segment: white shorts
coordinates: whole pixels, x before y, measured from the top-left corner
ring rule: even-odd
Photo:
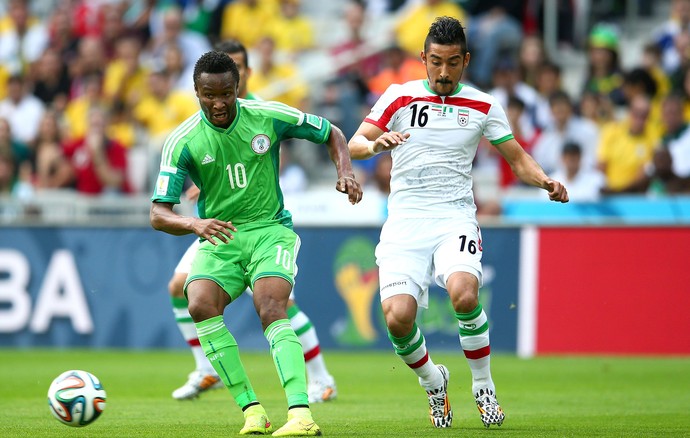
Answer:
[[[191,266],[197,251],[200,245],[199,239],[195,239],[185,252],[184,254],[178,263],[174,271],[176,274],[180,273],[184,274],[188,274],[190,272]]]
[[[480,287],[482,283],[482,265],[481,232],[476,222],[459,219],[429,219],[407,218],[393,219],[389,218],[383,226],[379,243],[376,248],[376,257],[379,268],[380,294],[381,301],[398,294],[408,294],[414,296],[419,307],[428,308],[428,289],[432,280],[441,287],[446,288],[446,283],[450,275],[455,272],[468,272],[477,277]]]
[[[185,252],[180,260],[177,265],[174,271],[175,274],[187,274],[190,272],[191,266],[200,245],[199,239],[195,239]],[[294,285],[289,298],[294,301]],[[245,291],[251,296],[253,292],[248,287]]]

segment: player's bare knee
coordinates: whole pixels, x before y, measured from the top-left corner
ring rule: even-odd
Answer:
[[[454,272],[448,279],[446,286],[455,312],[462,313],[468,313],[473,311],[478,305],[478,297],[479,279],[474,275],[467,272]]]
[[[392,336],[401,337],[408,335],[411,331],[414,324],[417,312],[417,304],[415,298],[410,295],[400,294],[385,299],[382,303],[382,308],[387,327]]]
[[[278,306],[264,306],[266,307],[256,309],[261,321],[264,330],[271,324],[276,321],[280,319],[287,319],[287,315],[284,309],[282,309]]]
[[[384,313],[385,320],[389,331],[393,336],[400,337],[407,336],[411,331],[415,321],[414,315],[412,316],[403,308],[391,306]]]
[[[223,314],[224,309],[227,304],[225,304],[221,301],[213,299],[209,300],[202,297],[192,297],[189,298],[188,310],[194,322],[200,322]]]
[[[478,303],[478,295],[469,290],[452,297],[452,302],[455,312],[460,313],[468,313],[473,311],[477,307]]]
[[[253,296],[255,309],[264,329],[265,329],[272,323],[279,319],[287,319],[286,306],[286,301],[272,294],[261,291],[257,292],[256,289]]]
[[[209,310],[209,306],[203,303],[198,300],[190,300],[188,306],[188,310],[192,319],[196,322],[203,321],[211,317]]]
[[[403,321],[391,318],[391,319],[386,318],[386,323],[389,331],[393,336],[398,337],[403,337],[408,335],[412,330],[414,321],[411,322],[407,321]]]
[[[176,297],[174,298],[182,297],[184,296],[183,291],[184,282],[181,287],[177,282],[174,277],[169,283],[168,286],[168,290],[171,297]]]
[[[193,320],[198,322],[222,315],[225,308],[230,302],[230,296],[215,283],[209,280],[196,280],[191,282],[187,289],[188,295],[188,310]]]
[[[184,286],[187,278],[187,274],[183,274],[175,273],[169,282],[168,286],[168,290],[171,297],[180,298],[184,298]]]

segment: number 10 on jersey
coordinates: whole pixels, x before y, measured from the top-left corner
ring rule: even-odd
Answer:
[[[245,167],[242,163],[238,163],[234,165],[228,164],[226,167],[227,173],[228,171],[229,182],[231,189],[240,188],[245,188],[247,185],[247,176]]]

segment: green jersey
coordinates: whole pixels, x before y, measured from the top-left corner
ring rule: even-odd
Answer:
[[[200,195],[197,203],[198,213],[201,218],[214,218],[238,225],[260,221],[277,221],[288,226],[292,225],[290,213],[284,209],[283,197],[279,182],[279,150],[281,141],[290,138],[299,138],[318,144],[324,144],[330,136],[331,125],[328,120],[298,110],[278,102],[237,99],[237,114],[231,125],[226,129],[215,127],[200,110],[176,128],[168,137],[163,146],[160,171],[151,201],[178,204],[186,177],[190,177],[200,190]]]

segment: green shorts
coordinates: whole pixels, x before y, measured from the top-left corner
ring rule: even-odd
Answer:
[[[239,226],[233,240],[228,243],[220,243],[216,246],[207,241],[201,243],[193,262],[185,284],[185,293],[190,282],[199,279],[208,279],[214,281],[229,294],[232,300],[238,298],[248,287],[252,288],[257,280],[264,277],[281,277],[294,286],[294,278],[297,273],[296,260],[300,244],[299,236],[291,229],[278,223],[271,223],[258,227],[253,223],[251,228]]]

